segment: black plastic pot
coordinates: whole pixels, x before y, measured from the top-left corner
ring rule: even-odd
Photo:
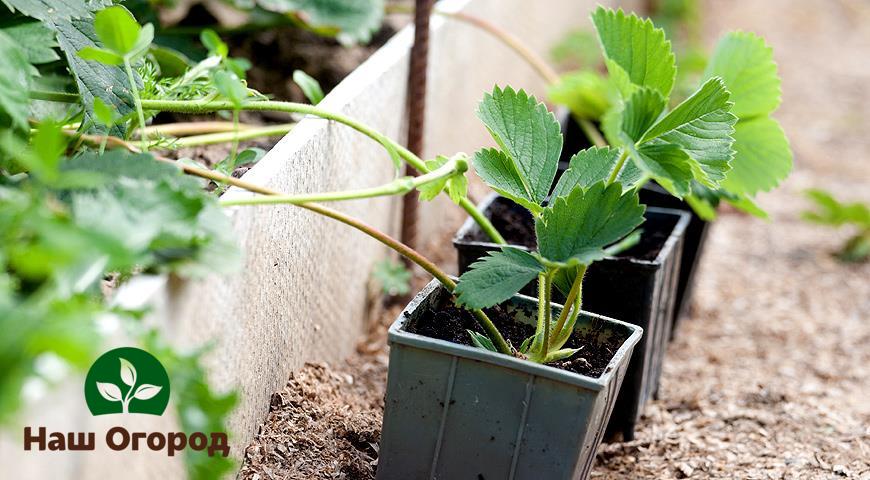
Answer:
[[[694,277],[706,243],[710,222],[701,219],[686,202],[678,198],[674,197],[657,184],[649,183],[639,191],[641,202],[649,206],[676,209],[687,211],[690,215],[690,220],[685,232],[676,295],[676,305],[673,317],[671,332],[671,340],[677,332],[679,322],[687,315],[694,285]]]
[[[676,305],[672,319],[671,338],[675,335],[680,321],[686,316],[688,308],[691,303],[691,297],[694,284],[694,276],[701,257],[710,223],[700,218],[686,202],[671,195],[658,185],[651,182],[644,186],[640,191],[641,202],[651,207],[656,207],[683,210],[690,213],[691,218],[685,232],[676,295]],[[567,109],[562,109],[556,114],[560,120],[564,143],[559,165],[553,186],[568,167],[568,163],[572,155],[578,151],[592,146],[580,127],[571,117]]]
[[[562,480],[587,478],[634,346],[641,337],[641,329],[633,325],[592,314],[581,314],[577,330],[592,328],[593,323],[602,336],[615,335],[626,338],[600,377],[595,378],[530,362],[480,349],[410,333],[409,328],[431,306],[439,306],[449,293],[434,280],[410,302],[389,330],[390,358],[384,416],[377,471],[378,480],[439,479],[539,479]],[[536,322],[526,313],[537,309],[537,300],[517,294],[505,307],[516,319],[532,325]],[[561,307],[553,305],[557,315]]]
[[[649,207],[645,215],[644,234],[640,245],[616,257],[610,257],[592,264],[588,270],[583,285],[583,306],[585,310],[613,318],[618,318],[643,328],[645,335],[637,345],[608,428],[608,434],[621,433],[626,440],[633,439],[635,426],[647,400],[657,392],[664,356],[671,332],[677,280],[685,231],[690,219],[688,212],[677,210]],[[490,251],[500,249],[499,245],[489,242],[477,224],[469,218],[454,239],[454,246],[458,249],[459,273],[465,272],[471,264]],[[493,210],[510,213],[512,221],[532,223],[531,213],[507,199],[493,194],[478,207],[512,243],[514,231],[500,219],[492,217]],[[634,258],[631,253],[650,246],[659,252],[645,258]],[[534,238],[517,241],[517,247],[534,248]],[[523,292],[531,295],[536,289],[534,283],[524,288]]]

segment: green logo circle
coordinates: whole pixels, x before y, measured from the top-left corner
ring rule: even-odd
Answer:
[[[123,413],[136,413],[156,415],[162,415],[168,405],[170,389],[169,378],[162,364],[151,354],[141,349],[130,347],[123,347],[108,351],[98,358],[91,367],[86,377],[84,390],[86,402],[91,413],[95,416],[99,415]]]

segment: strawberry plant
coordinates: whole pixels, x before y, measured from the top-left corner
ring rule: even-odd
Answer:
[[[863,262],[870,259],[870,207],[863,203],[859,202],[844,203],[839,201],[828,192],[818,189],[811,189],[806,192],[807,197],[816,205],[816,211],[804,211],[802,217],[807,221],[836,228],[848,225],[854,227],[857,231],[846,243],[837,254],[838,258],[846,262]]]

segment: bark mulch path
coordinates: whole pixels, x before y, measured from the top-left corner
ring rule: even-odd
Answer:
[[[760,199],[773,218],[769,223],[726,212],[714,226],[700,271],[691,316],[685,320],[667,355],[660,399],[649,404],[634,441],[602,445],[592,477],[602,479],[738,478],[745,479],[870,479],[870,265],[843,265],[829,255],[843,243],[847,235],[801,222],[799,212],[808,207],[800,192],[813,186],[829,189],[848,199],[870,201],[870,88],[870,61],[870,4],[860,0],[812,1],[707,1],[707,25],[711,44],[724,29],[739,28],[763,34],[774,47],[784,81],[784,105],[777,115],[789,133],[796,156],[796,171],[779,190]],[[272,409],[256,440],[248,447],[241,477],[247,479],[373,478],[386,374],[385,328],[401,309],[396,306],[386,309],[356,356],[339,366],[310,365],[293,375],[286,388],[274,396]]]

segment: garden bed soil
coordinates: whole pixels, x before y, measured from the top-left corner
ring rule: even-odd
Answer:
[[[614,335],[601,338],[598,331],[593,328],[582,333],[577,332],[571,337],[565,347],[581,349],[578,353],[569,358],[549,365],[553,367],[591,377],[597,378],[604,372],[608,364],[627,337]],[[464,345],[473,345],[467,330],[485,333],[471,313],[452,304],[443,301],[436,309],[429,307],[419,319],[408,326],[408,332]],[[534,326],[516,321],[499,306],[486,310],[487,314],[508,342],[516,347],[535,332]],[[537,311],[527,311],[527,316],[534,319],[537,315]]]
[[[637,429],[635,441],[601,445],[591,478],[598,480],[707,478],[796,479],[867,479],[870,475],[870,368],[870,280],[870,264],[843,265],[830,256],[849,235],[802,222],[799,212],[811,206],[800,198],[802,190],[815,186],[837,191],[850,200],[870,201],[869,124],[862,106],[870,102],[870,63],[862,61],[870,44],[870,6],[857,0],[819,2],[797,8],[793,2],[740,0],[733,2],[705,2],[707,45],[728,28],[755,31],[770,39],[785,82],[783,107],[777,114],[790,136],[796,155],[796,170],[780,190],[759,199],[772,216],[770,223],[725,211],[712,229],[707,252],[699,267],[691,317],[668,351],[662,379],[662,398],[650,403]],[[343,440],[347,427],[363,436],[380,430],[387,369],[386,331],[408,299],[387,307],[374,303],[380,311],[355,356],[334,366],[309,365],[295,373],[279,395],[288,400],[275,404],[247,450],[240,477],[245,480],[290,479],[372,479],[376,462],[368,446]],[[455,252],[449,242],[441,242],[439,265],[455,266]],[[412,290],[419,291],[429,278],[418,274]],[[465,216],[453,217],[457,230]]]

